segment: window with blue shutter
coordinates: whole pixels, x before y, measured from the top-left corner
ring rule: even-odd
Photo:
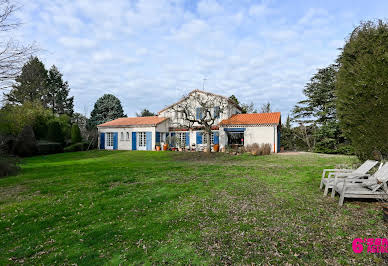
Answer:
[[[100,133],[100,149],[105,149],[105,133]]]
[[[196,144],[202,144],[202,132],[196,132]]]
[[[136,132],[132,132],[132,150],[136,150],[137,143],[136,142]]]
[[[190,145],[190,138],[189,140],[190,136],[190,133],[188,132],[186,132],[186,141],[185,145],[188,146]]]
[[[213,143],[215,144],[219,144],[219,133],[217,132],[212,133],[215,134],[213,135],[214,137]]]
[[[119,133],[115,132],[113,134],[113,149],[116,150],[118,149],[118,134]]]
[[[152,150],[152,132],[146,132],[146,150]]]
[[[219,106],[215,106],[214,109],[214,118],[219,118],[220,116],[220,107]]]
[[[156,143],[160,143],[161,139],[160,136],[161,138],[161,133],[160,132],[156,132],[156,141],[155,139]]]

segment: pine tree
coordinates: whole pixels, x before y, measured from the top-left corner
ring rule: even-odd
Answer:
[[[43,63],[36,57],[30,57],[27,63],[22,67],[22,71],[20,75],[15,78],[16,83],[8,94],[4,94],[4,97],[7,102],[14,104],[22,104],[26,102],[32,102],[39,101],[45,104],[44,100],[47,90],[47,71]]]
[[[47,92],[44,98],[44,101],[47,105],[54,113],[61,114],[67,114],[71,116],[73,113],[73,109],[74,105],[73,102],[75,97],[69,97],[69,93],[70,89],[67,82],[63,82],[62,75],[54,64],[50,69],[48,73],[48,86]]]
[[[382,21],[374,22],[369,21],[361,24],[352,33],[346,43],[338,59],[339,65],[339,69],[337,77],[337,110],[340,123],[345,135],[351,140],[355,153],[362,159],[373,158],[373,152],[377,151],[388,157],[388,154],[388,54],[388,24]]]
[[[118,98],[111,94],[105,94],[97,100],[91,113],[88,125],[89,128],[94,128],[98,125],[121,117],[125,117],[121,103]]]

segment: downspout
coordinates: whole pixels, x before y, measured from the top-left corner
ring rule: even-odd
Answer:
[[[274,127],[274,143],[273,141],[274,145],[273,144],[274,147],[274,152],[275,154],[275,150],[276,136],[276,128],[274,125],[273,129]]]

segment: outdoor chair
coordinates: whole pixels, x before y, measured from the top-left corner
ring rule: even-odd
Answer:
[[[388,194],[388,188],[387,184],[388,178],[388,163],[387,163],[377,170],[373,175],[368,177],[368,179],[359,179],[339,178],[335,177],[332,192],[331,197],[334,198],[336,192],[340,194],[339,205],[342,206],[345,198],[371,198],[378,199],[386,197]]]
[[[361,166],[356,169],[324,169],[322,175],[320,186],[321,190],[324,186],[325,188],[324,193],[325,197],[328,193],[328,190],[333,187],[335,177],[336,178],[350,178],[350,179],[367,177],[370,175],[366,174],[379,162],[372,160],[366,160]],[[326,177],[326,174],[328,174],[328,177]]]

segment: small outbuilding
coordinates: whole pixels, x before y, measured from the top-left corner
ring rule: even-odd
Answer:
[[[281,112],[274,112],[272,113],[262,113],[240,114],[236,114],[220,122],[220,148],[224,147],[228,145],[236,145],[247,146],[255,143],[260,144],[270,144],[272,148],[272,152],[276,153],[280,151],[280,139],[281,117]]]

